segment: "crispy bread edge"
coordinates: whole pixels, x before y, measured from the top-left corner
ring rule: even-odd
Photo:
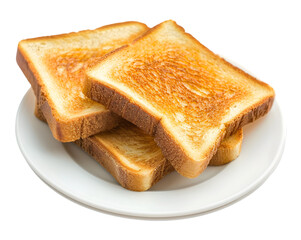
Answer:
[[[60,119],[50,99],[45,96],[43,89],[43,85],[39,75],[34,66],[25,52],[19,44],[17,52],[17,62],[19,66],[31,85],[37,98],[39,107],[43,113],[55,139],[56,139],[62,142],[69,142],[74,141],[80,138],[85,138],[92,135],[102,131],[108,130],[118,125],[120,118],[115,114],[108,110],[100,113],[94,113],[87,115],[83,117],[78,117],[71,119],[66,120],[64,119]]]
[[[98,141],[92,137],[88,137],[90,138],[77,140],[76,142],[80,147],[94,158],[98,162],[108,171],[112,174],[115,179],[125,188],[135,191],[143,191],[147,190],[151,187],[166,175],[174,170],[173,166],[167,160],[158,168],[152,173],[150,179],[140,174],[136,171],[132,171],[125,166],[121,166],[121,161],[118,160],[118,156],[116,156],[111,152],[103,145]],[[217,152],[210,161],[209,166],[219,166],[230,162],[236,159],[240,153],[241,145],[242,144],[243,130],[241,129],[235,134],[236,142],[235,146],[231,145],[223,144],[218,148]],[[42,121],[47,122],[43,115],[36,102],[34,113],[36,117]]]
[[[231,136],[235,138],[235,143],[234,145],[228,142],[226,137],[221,143],[216,153],[211,159],[209,165],[210,166],[220,166],[228,163],[234,160],[238,157],[240,153],[243,140],[243,130],[242,128],[237,131]],[[46,122],[46,120],[43,115],[43,114],[36,103],[34,113],[36,117],[42,121]]]

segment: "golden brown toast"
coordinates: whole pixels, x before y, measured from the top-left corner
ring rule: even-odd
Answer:
[[[224,137],[229,136],[246,124],[251,122],[266,114],[271,108],[274,97],[274,90],[268,85],[258,80],[232,65],[212,52],[187,33],[173,21],[166,21],[154,27],[128,45],[122,47],[110,53],[98,64],[88,72],[84,92],[90,98],[103,104],[109,109],[136,125],[143,130],[154,136],[155,141],[162,150],[163,154],[181,175],[191,178],[196,177],[206,168]]]
[[[130,42],[145,32],[149,28],[144,24],[133,21],[105,26],[94,30],[89,30],[73,33],[24,40],[19,43],[17,54],[17,62],[25,75],[31,84],[37,98],[39,107],[43,113],[54,136],[58,140],[64,142],[68,142],[87,137],[96,133],[113,128],[118,124],[119,118],[117,115],[108,110],[102,105],[86,97],[82,92],[83,83],[86,70],[100,61],[103,55]]]
[[[116,180],[125,188],[135,191],[143,191],[147,190],[157,182],[164,176],[174,170],[173,166],[163,156],[162,152],[155,142],[153,138],[134,125],[124,120],[117,128],[91,136],[85,139],[75,141],[82,149],[88,153],[113,175]],[[239,129],[236,133],[229,137],[224,139],[221,144],[216,153],[211,160],[209,165],[217,166],[225,164],[235,159],[239,156],[243,138],[242,129]],[[43,121],[46,120],[36,104],[35,113],[36,117]]]

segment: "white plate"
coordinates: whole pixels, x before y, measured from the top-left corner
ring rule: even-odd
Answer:
[[[47,183],[60,192],[77,201],[98,209],[125,215],[145,217],[174,217],[207,212],[226,205],[247,195],[261,185],[273,171],[279,162],[284,147],[285,137],[284,126],[279,106],[276,101],[271,111],[267,116],[244,128],[244,139],[240,157],[228,165],[217,167],[209,167],[196,179],[187,179],[174,172],[164,178],[150,190],[145,192],[133,192],[123,188],[95,161],[73,143],[62,144],[54,139],[47,125],[36,118],[33,113],[34,112],[35,98],[33,92],[29,89],[20,104],[16,120],[16,135],[19,146],[26,160],[37,175]]]

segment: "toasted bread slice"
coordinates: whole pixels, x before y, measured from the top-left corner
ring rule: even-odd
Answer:
[[[106,26],[93,30],[89,30],[61,35],[29,39],[21,41],[18,46],[17,57],[17,62],[25,75],[31,84],[38,99],[39,107],[43,113],[54,136],[58,140],[64,142],[68,142],[87,137],[102,131],[110,129],[118,124],[119,118],[117,115],[108,110],[102,105],[86,97],[82,92],[83,81],[85,77],[85,70],[99,62],[103,55],[131,41],[139,36],[149,28],[144,24],[136,22],[125,22]]]
[[[219,57],[201,44],[173,21],[167,21],[158,25],[131,43],[107,55],[103,60],[87,73],[87,78],[84,93],[92,99],[102,103],[111,110],[150,134],[154,136],[155,140],[165,156],[179,173],[190,178],[196,177],[205,169],[224,137],[230,135],[246,124],[266,114],[271,108],[274,97],[274,90],[268,85],[258,80]]]
[[[173,166],[164,158],[160,149],[156,144],[151,136],[145,133],[140,129],[131,123],[124,121],[118,127],[111,130],[91,136],[85,139],[75,141],[82,149],[88,153],[112,174],[117,181],[125,188],[135,191],[143,191],[147,190],[157,182],[165,175],[174,170]],[[243,132],[240,128],[236,133],[224,139],[221,144],[216,153],[211,160],[209,165],[217,166],[225,164],[237,158],[240,153],[243,136]],[[36,117],[43,121],[46,120],[36,104],[35,113]]]

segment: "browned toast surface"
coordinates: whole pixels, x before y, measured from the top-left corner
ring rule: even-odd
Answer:
[[[38,99],[38,104],[50,127],[55,138],[64,142],[73,141],[81,137],[84,138],[105,130],[110,129],[118,124],[119,117],[105,108],[104,106],[88,98],[82,93],[83,83],[85,76],[85,71],[99,62],[104,55],[109,52],[128,43],[143,33],[148,29],[146,25],[136,22],[124,22],[126,23],[114,24],[93,30],[88,30],[79,32],[39,38],[23,40],[18,44],[17,61],[20,67],[31,84]]]
[[[240,70],[213,53],[201,44],[173,21],[166,21],[153,28],[131,43],[107,55],[108,56],[89,72],[85,87],[85,93],[94,100],[102,103],[113,111],[155,137],[155,140],[163,152],[164,156],[168,159],[178,172],[187,177],[196,177],[205,169],[224,137],[233,133],[246,124],[266,114],[271,108],[275,93],[271,87]]]

